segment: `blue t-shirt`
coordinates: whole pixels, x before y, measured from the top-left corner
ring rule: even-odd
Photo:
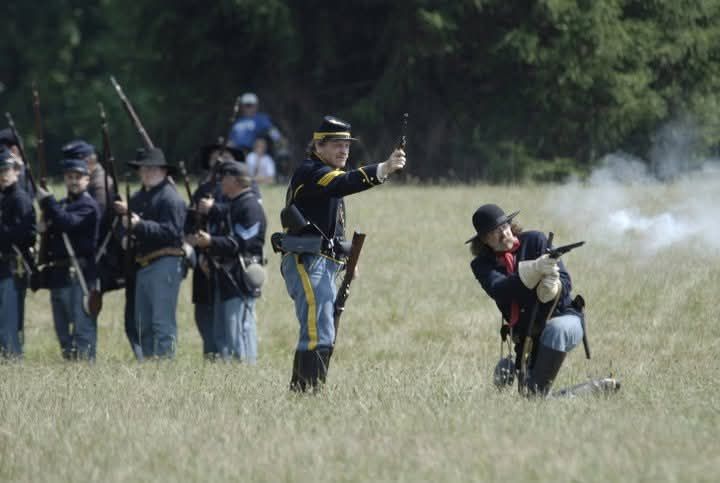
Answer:
[[[257,137],[266,134],[275,142],[279,137],[279,133],[266,113],[259,113],[252,116],[244,116],[238,119],[231,129],[229,136],[229,143],[230,147],[251,150]]]

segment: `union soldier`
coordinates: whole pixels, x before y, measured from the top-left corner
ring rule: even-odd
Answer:
[[[506,324],[505,331],[510,331],[515,345],[516,360],[515,367],[519,367],[523,341],[531,323],[531,314],[536,313],[533,349],[529,365],[530,370],[526,388],[529,394],[543,396],[548,394],[566,356],[583,338],[583,314],[571,299],[571,277],[561,260],[552,258],[547,254],[548,240],[543,233],[536,231],[525,231],[514,221],[517,211],[507,216],[500,207],[494,204],[486,204],[477,209],[471,218],[477,234],[465,243],[471,243],[471,252],[475,258],[471,264],[472,271],[484,290],[495,302]],[[536,303],[540,304],[537,311],[532,310]]]
[[[87,191],[95,200],[98,204],[103,215],[106,213],[107,199],[114,200],[114,188],[112,179],[106,173],[103,167],[98,161],[97,153],[93,145],[83,140],[75,140],[65,144],[62,148],[62,152],[65,159],[81,159],[86,161],[90,175]]]
[[[82,289],[94,286],[99,276],[95,258],[98,241],[101,212],[98,203],[88,192],[90,173],[87,162],[83,159],[70,158],[62,161],[67,197],[57,201],[50,192],[38,186],[36,197],[45,216],[45,228],[48,232],[47,264],[44,269],[44,278],[51,295],[51,304],[55,328],[64,360],[80,359],[94,361],[96,356],[97,338],[97,318],[85,312],[83,301],[85,294]],[[73,252],[81,272],[77,274],[75,264],[71,258]]]
[[[230,148],[226,148],[219,144],[211,144],[203,147],[200,151],[200,165],[202,169],[207,171],[207,176],[192,195],[191,204],[193,208],[189,209],[185,224],[186,241],[194,243],[192,236],[203,227],[197,225],[205,223],[208,212],[214,205],[216,211],[222,211],[224,203],[222,192],[216,171],[216,164],[225,160],[242,159],[242,152]],[[212,277],[208,277],[208,261],[203,250],[196,250],[197,260],[192,279],[192,301],[194,305],[194,313],[195,321],[203,343],[203,355],[207,358],[211,358],[218,353],[213,334],[213,296],[214,290]],[[199,210],[202,204],[202,212]]]
[[[263,249],[266,227],[266,219],[263,209],[251,187],[251,180],[246,164],[234,161],[224,161],[218,171],[221,178],[221,187],[227,207],[224,211],[214,210],[210,216],[209,231],[200,230],[192,239],[192,244],[206,251],[213,288],[213,329],[214,345],[220,357],[225,360],[234,359],[254,364],[257,358],[257,343],[255,301],[260,294],[260,287],[264,278],[263,259]],[[260,279],[255,278],[259,273]]]
[[[30,249],[34,246],[36,238],[36,216],[30,196],[18,186],[21,168],[11,151],[0,145],[0,315],[0,354],[4,357],[22,357],[22,342],[19,331],[22,326],[22,308],[24,300],[27,273],[29,269]]]
[[[176,169],[167,163],[163,152],[157,148],[139,149],[135,160],[127,163],[137,170],[143,187],[129,199],[129,207],[124,201],[116,201],[114,205],[118,215],[126,215],[129,208],[131,214],[129,223],[127,215],[122,217],[122,222],[128,236],[132,237],[135,252],[136,270],[134,285],[133,309],[129,316],[136,333],[126,327],[131,344],[138,360],[142,360],[146,357],[172,357],[176,351],[177,333],[176,310],[180,285],[184,274],[183,230],[186,214],[186,204],[167,175]]]
[[[300,328],[294,359],[290,388],[295,391],[305,391],[325,381],[334,343],[334,304],[337,291],[335,279],[346,257],[344,196],[360,192],[383,183],[390,174],[404,167],[406,160],[404,150],[396,149],[385,162],[344,171],[352,139],[350,124],[332,116],[326,116],[314,134],[308,150],[308,156],[293,174],[288,188],[286,213],[289,208],[295,210],[310,223],[299,232],[290,226],[284,226],[289,234],[296,234],[306,241],[317,240],[316,249],[307,247],[313,243],[301,243],[295,248],[289,246],[275,247],[284,252],[281,267],[289,295],[293,299]]]

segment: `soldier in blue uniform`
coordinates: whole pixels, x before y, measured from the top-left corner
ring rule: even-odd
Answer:
[[[131,214],[129,223],[127,215],[122,218],[123,225],[132,239],[137,267],[135,278],[133,321],[137,332],[137,340],[131,340],[136,357],[141,361],[146,357],[174,357],[177,340],[177,327],[176,312],[179,288],[185,271],[183,244],[183,230],[188,207],[167,175],[176,169],[166,162],[163,152],[156,147],[148,150],[140,149],[134,161],[127,163],[137,169],[143,187],[129,199],[129,208],[122,200],[114,203],[118,215],[126,215],[128,208]]]
[[[295,252],[288,247],[284,251],[281,268],[288,292],[295,304],[296,315],[300,323],[299,338],[294,358],[291,385],[292,390],[305,391],[325,381],[334,342],[334,303],[337,292],[335,277],[342,267],[345,256],[345,213],[343,197],[366,190],[383,183],[390,174],[404,167],[406,161],[404,151],[396,149],[385,162],[366,166],[353,170],[345,170],[352,138],[350,124],[331,116],[326,116],[313,136],[307,157],[293,174],[288,190],[286,206],[296,208],[309,223],[300,236],[320,239],[318,250]]]
[[[36,215],[30,196],[18,186],[21,169],[11,151],[0,145],[0,354],[4,357],[22,357],[22,342],[19,332],[22,325],[22,314],[21,307],[24,302],[26,280],[21,280],[28,276],[30,253],[30,249],[34,246],[36,238]]]
[[[470,267],[485,291],[497,304],[516,344],[515,352],[519,357],[522,351],[522,342],[526,335],[534,305],[540,303],[535,324],[538,333],[533,334],[535,341],[527,388],[530,394],[546,395],[558,373],[567,353],[576,347],[583,337],[582,313],[574,306],[571,297],[571,278],[562,261],[550,258],[545,252],[549,242],[543,233],[535,231],[523,231],[513,220],[517,212],[507,215],[496,204],[486,204],[477,209],[472,220],[477,233],[466,243],[471,243],[471,251],[474,257]],[[520,364],[516,359],[515,366]]]
[[[87,192],[93,197],[100,207],[101,212],[105,217],[108,200],[114,201],[114,193],[115,189],[112,179],[107,175],[103,166],[99,163],[95,148],[92,144],[80,139],[69,142],[62,147],[62,152],[65,159],[81,159],[86,161],[90,175]]]
[[[199,230],[192,243],[206,252],[210,263],[209,269],[213,283],[213,337],[219,356],[225,360],[234,359],[254,364],[257,358],[257,342],[255,300],[259,296],[262,281],[253,278],[258,272],[263,273],[263,250],[266,228],[266,219],[263,209],[251,187],[251,179],[245,163],[226,161],[220,165],[219,172],[226,210],[213,210],[210,216],[210,232]]]
[[[219,180],[217,174],[216,163],[226,160],[242,159],[242,152],[229,148],[225,148],[219,144],[211,144],[203,147],[200,151],[200,167],[207,172],[207,176],[192,195],[191,204],[185,224],[186,239],[191,245],[195,245],[194,234],[201,229],[208,231],[207,226],[208,222],[207,217],[211,207],[215,204],[216,210],[223,210],[224,202]],[[203,353],[206,358],[211,359],[218,353],[213,334],[214,317],[213,312],[213,278],[209,276],[209,263],[204,250],[196,250],[197,260],[193,271],[192,284],[192,301],[194,305],[194,313],[195,321],[203,343]],[[199,211],[200,204],[204,207],[203,212]]]
[[[84,296],[83,281],[86,288],[94,286],[97,280],[98,272],[94,256],[97,248],[101,215],[99,205],[88,192],[90,173],[85,159],[64,159],[62,164],[68,197],[58,200],[49,192],[38,186],[36,197],[44,214],[45,228],[48,232],[47,253],[47,263],[44,269],[44,278],[51,294],[51,304],[55,329],[63,356],[67,360],[95,360],[97,343],[97,319],[85,311],[83,301]],[[82,273],[77,272],[71,257],[73,251]]]

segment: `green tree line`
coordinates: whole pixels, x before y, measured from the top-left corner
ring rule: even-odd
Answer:
[[[45,0],[34,2],[11,0],[5,4],[6,23],[0,33],[0,105],[13,113],[30,146],[33,140],[30,86],[35,80],[41,93],[49,158],[57,159],[61,143],[77,136],[99,141],[98,101],[105,103],[118,159],[127,159],[140,144],[107,79],[114,74],[132,100],[154,141],[174,160],[191,158],[198,147],[226,133],[234,98],[246,90],[259,94],[262,110],[269,112],[290,140],[296,162],[323,114],[331,113],[350,120],[361,142],[353,154],[355,160],[374,161],[386,155],[400,136],[402,113],[409,112],[409,173],[420,178],[479,179],[502,181],[554,179],[590,168],[602,155],[619,149],[645,158],[660,127],[678,117],[692,118],[698,127],[698,151],[713,151],[720,141],[719,92],[720,82],[720,0],[409,0],[397,1],[239,0],[193,1]]]

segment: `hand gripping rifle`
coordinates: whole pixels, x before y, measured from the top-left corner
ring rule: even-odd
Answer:
[[[114,87],[121,101],[124,108],[134,125],[147,149],[151,149],[155,147],[154,143],[153,143],[129,100],[119,84],[113,76],[110,76],[110,80]]]
[[[340,319],[344,311],[346,301],[350,293],[350,286],[354,277],[359,258],[366,235],[362,233],[355,232],[352,239],[350,254],[347,260],[345,273],[334,304],[334,315],[335,341],[337,337]]]
[[[534,342],[533,341],[536,321],[540,305],[540,301],[536,299],[531,313],[526,333],[523,341],[518,378],[520,392],[527,391],[528,366],[533,349]],[[562,246],[551,248],[554,235],[551,231],[548,236],[547,245],[545,252],[551,258],[556,259],[576,248],[584,245],[584,241],[574,243]],[[547,317],[550,318],[562,293],[561,289],[548,313]],[[587,352],[589,352],[585,335],[583,341]],[[537,285],[533,290],[534,295]],[[538,285],[543,282],[541,280]]]

